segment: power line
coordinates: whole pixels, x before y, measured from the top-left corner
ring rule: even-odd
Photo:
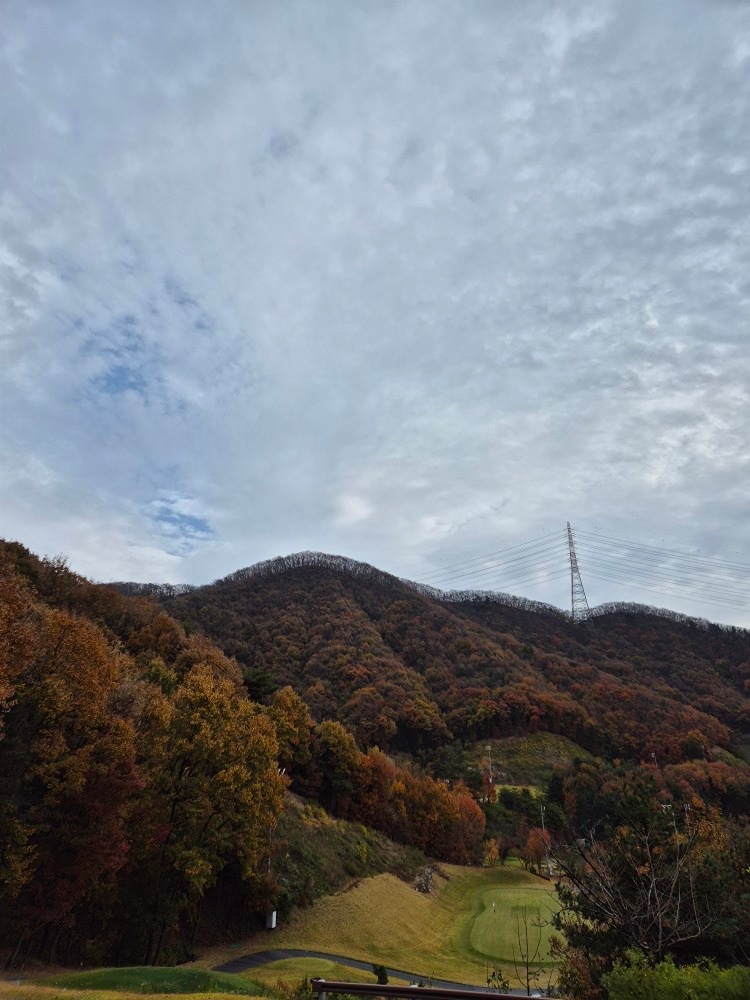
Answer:
[[[473,557],[469,559],[442,567],[429,573],[423,578],[425,581],[434,576],[443,576],[454,569],[462,569],[468,565],[478,562],[483,563],[500,555],[529,547],[534,547],[547,540],[561,537],[559,532],[555,532],[508,547],[504,549],[494,551],[485,555]]]
[[[538,545],[536,549],[531,549],[513,558],[485,565],[479,568],[462,572],[440,576],[432,581],[433,585],[441,580],[446,581],[470,577],[474,578],[498,571],[503,571],[505,568],[533,562],[539,559],[545,558],[552,554],[556,554],[558,550],[562,551],[558,542],[545,542]]]
[[[641,575],[655,582],[661,581],[667,584],[676,581],[695,585],[705,590],[739,598],[750,599],[750,589],[735,579],[723,580],[714,575],[692,572],[690,568],[675,566],[671,567],[655,565],[634,557],[615,555],[609,555],[604,551],[592,551],[584,545],[580,550],[586,558],[586,566],[600,565],[610,571],[622,571],[637,576]]]
[[[729,601],[720,602],[700,597],[696,597],[696,595],[678,591],[661,588],[657,590],[639,583],[637,589],[664,596],[665,595],[678,598],[684,600],[688,600],[703,604],[707,604],[718,607],[747,610],[747,603],[740,604]],[[622,587],[633,587],[633,584],[624,583],[619,579],[599,573],[588,571],[587,575],[593,578],[602,580],[614,583]]]
[[[620,565],[631,565],[637,567],[645,567],[656,572],[668,574],[688,574],[693,579],[704,580],[710,583],[727,584],[732,587],[745,586],[737,576],[697,570],[691,566],[676,562],[668,563],[618,552],[612,552],[603,547],[592,547],[590,542],[579,546],[580,552],[585,552],[590,559],[605,559]]]
[[[696,555],[679,550],[650,545],[645,543],[634,542],[594,532],[589,532],[582,530],[576,530],[576,537],[589,538],[593,540],[600,539],[608,544],[614,542],[629,548],[647,550],[651,552],[657,552],[674,555],[693,561],[705,562],[719,566],[730,566],[750,574],[750,564],[726,560],[721,560],[711,557]]]
[[[583,530],[576,530],[574,536],[577,557],[574,568],[570,556],[570,543],[565,532],[554,532],[479,556],[468,558],[432,571],[425,580],[429,585],[445,589],[484,590],[492,589],[507,592],[518,586],[536,586],[561,579],[570,572],[574,618],[576,613],[576,568],[581,591],[585,600],[580,574],[581,566],[587,576],[626,588],[717,606],[746,610],[750,602],[750,582],[745,583],[741,576],[750,573],[750,564],[712,558]]]
[[[621,584],[631,586],[660,587],[666,591],[669,588],[677,588],[692,596],[693,600],[701,600],[704,596],[748,606],[750,599],[746,593],[719,589],[695,584],[692,580],[680,577],[672,579],[664,577],[655,577],[644,574],[622,574],[606,563],[594,563],[589,565],[588,574],[593,575],[594,573],[607,574]]]
[[[641,581],[652,584],[662,584],[666,586],[685,585],[705,593],[711,593],[718,597],[726,597],[734,600],[747,601],[750,596],[750,592],[736,587],[724,587],[680,573],[664,573],[620,565],[617,561],[609,559],[593,559],[586,563],[588,569],[597,569],[603,572],[616,574],[621,581],[631,583]]]
[[[559,554],[549,554],[540,554],[535,560],[528,560],[516,565],[504,564],[471,575],[473,580],[479,577],[488,577],[492,578],[522,575],[528,571],[532,571],[550,566],[560,565],[560,559]],[[452,577],[451,579],[460,579],[460,577]]]
[[[490,589],[507,593],[513,587],[524,585],[535,585],[549,582],[559,579],[567,578],[568,574],[568,570],[567,569],[540,577],[536,573],[520,579],[516,578],[511,582],[495,583],[490,581],[491,586],[488,585],[481,588],[468,587],[467,590]]]
[[[584,540],[580,548],[588,553],[591,558],[608,558],[624,563],[631,563],[635,565],[644,565],[667,572],[685,572],[691,574],[693,578],[722,583],[728,582],[735,586],[738,581],[738,574],[736,570],[732,570],[718,565],[705,567],[701,566],[696,566],[670,556],[657,558],[650,554],[614,549],[601,543]]]

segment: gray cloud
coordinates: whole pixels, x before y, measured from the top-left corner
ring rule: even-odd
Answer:
[[[2,68],[0,225],[2,448],[0,495],[6,533],[43,552],[67,551],[74,567],[93,576],[204,581],[261,558],[303,547],[339,551],[413,577],[573,521],[602,532],[731,559],[747,550],[748,305],[750,301],[750,21],[747,5],[696,0],[496,3],[411,0],[396,4],[93,3],[55,4],[7,2]],[[528,590],[529,595],[564,603],[565,584]],[[640,597],[604,583],[593,598]]]

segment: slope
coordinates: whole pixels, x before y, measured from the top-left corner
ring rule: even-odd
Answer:
[[[597,618],[595,629],[578,626],[553,608],[481,594],[443,595],[406,583],[363,564],[318,554],[302,554],[241,571],[217,583],[179,593],[152,588],[170,613],[190,629],[203,631],[239,662],[252,693],[261,698],[275,686],[290,683],[303,695],[315,718],[338,717],[350,727],[362,745],[429,756],[449,740],[474,741],[542,730],[566,736],[590,751],[610,757],[677,760],[710,754],[713,748],[741,747],[750,721],[745,685],[750,677],[750,633],[651,613],[652,609],[612,608]]]

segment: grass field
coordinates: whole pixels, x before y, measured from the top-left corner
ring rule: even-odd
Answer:
[[[519,886],[515,888],[489,889],[483,894],[484,909],[471,924],[469,943],[471,950],[506,965],[513,964],[514,956],[518,959],[525,948],[525,934],[528,927],[528,938],[532,955],[539,943],[539,955],[545,965],[550,965],[549,956],[550,919],[557,908],[553,897],[537,887]]]
[[[485,985],[488,965],[499,964],[512,979],[513,945],[518,953],[517,918],[526,906],[530,924],[537,915],[547,919],[556,905],[548,883],[514,866],[483,869],[444,865],[445,878],[437,877],[434,892],[426,896],[388,873],[360,881],[347,892],[319,900],[308,909],[298,912],[286,926],[254,937],[247,950],[258,951],[272,947],[307,948],[383,964],[428,977]],[[200,964],[211,967],[238,955],[238,950],[214,949],[203,956]],[[333,978],[320,966],[310,965],[306,975]],[[550,929],[542,929],[545,964],[552,968],[546,948]],[[353,970],[347,970],[343,978],[353,980]],[[286,970],[278,969],[276,976],[286,977]],[[264,975],[263,982],[274,982]],[[533,941],[537,931],[532,927]]]
[[[198,968],[147,968],[90,969],[83,972],[63,974],[38,980],[22,982],[6,981],[0,983],[0,997],[4,1000],[126,1000],[148,996],[152,999],[196,996],[203,1000],[234,1000],[238,997],[267,997],[267,988],[242,976],[216,973]]]
[[[524,736],[515,736],[497,740],[491,740],[493,769],[499,782],[507,785],[545,787],[555,767],[562,761],[591,760],[592,755],[567,737],[549,733],[535,733]],[[481,741],[474,746],[471,756],[476,765],[487,758],[486,749],[487,741]]]
[[[532,798],[538,798],[542,795],[542,791],[539,787],[532,785],[504,784],[495,782],[494,787],[498,793],[504,790],[515,792],[528,792]]]
[[[280,982],[293,983],[318,976],[328,979],[374,982],[370,971],[357,971],[323,959],[287,959],[254,969],[247,977],[209,972],[211,968],[244,953],[272,948],[310,949],[378,963],[422,976],[485,985],[488,971],[495,965],[514,983],[513,953],[519,954],[519,926],[523,938],[525,913],[534,949],[539,931],[532,925],[539,918],[547,922],[556,905],[550,885],[515,865],[486,869],[443,865],[432,893],[425,895],[389,873],[363,879],[344,892],[319,899],[315,904],[296,913],[286,925],[230,947],[209,949],[192,966],[175,969],[98,970],[14,985],[12,981],[0,984],[1,1000],[134,1000],[143,996],[172,998],[198,994],[202,1000],[229,1000],[240,995],[257,997]],[[541,958],[550,976],[555,973],[547,951],[549,927],[543,927]]]
[[[131,968],[101,969],[60,975],[45,980],[45,984],[73,990],[128,990],[140,995],[157,994],[168,995],[221,993],[235,996],[257,996],[260,992],[255,984],[240,976],[218,973],[198,968],[169,968],[135,967]]]
[[[297,983],[304,979],[322,978],[335,981],[374,983],[374,975],[372,971],[359,970],[330,961],[313,958],[291,958],[270,963],[252,970],[253,979],[272,988],[279,983]],[[409,980],[401,980],[391,977],[389,982],[406,984]]]

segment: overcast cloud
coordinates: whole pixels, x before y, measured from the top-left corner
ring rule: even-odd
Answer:
[[[750,5],[739,0],[258,0],[0,1],[2,72],[0,80],[0,531],[42,554],[65,553],[73,568],[93,578],[204,582],[261,559],[306,548],[341,553],[415,579],[437,579],[441,568],[572,525],[585,530],[750,565],[750,532]],[[591,603],[629,598],[750,625],[750,614],[585,578]],[[565,604],[568,586],[563,578],[517,588],[532,597]],[[750,590],[750,570],[737,569],[735,587]]]

